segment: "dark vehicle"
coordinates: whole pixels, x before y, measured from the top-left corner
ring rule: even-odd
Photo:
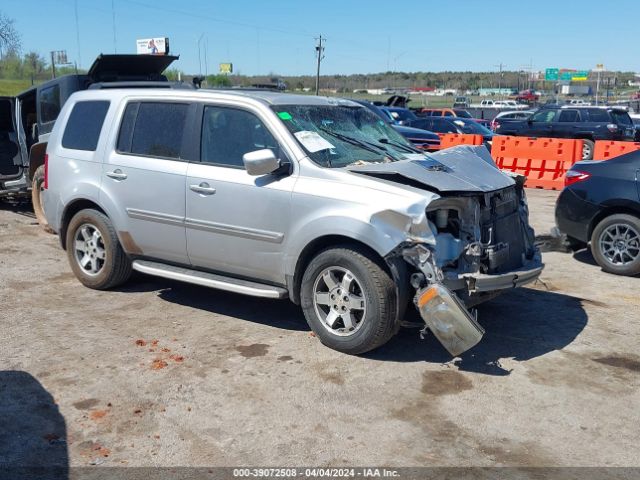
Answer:
[[[352,100],[368,108],[386,123],[408,140],[416,147],[422,150],[432,151],[440,149],[440,137],[435,133],[420,129],[406,126],[395,123],[391,115],[380,107],[370,102],[363,100]]]
[[[412,111],[407,108],[394,107],[380,106],[381,109],[386,112],[390,115],[394,122],[400,125],[406,125],[412,121],[418,118]]]
[[[591,251],[596,261],[604,271],[615,274],[631,276],[640,274],[640,188],[637,177],[640,170],[640,151],[636,151],[605,161],[584,161],[574,164],[565,177],[565,188],[557,199],[555,215],[557,228],[566,236],[570,247],[577,250],[590,244]]]
[[[22,196],[28,195],[30,189],[35,214],[41,225],[46,225],[41,199],[41,192],[44,179],[45,153],[49,135],[60,111],[66,101],[74,92],[91,88],[148,87],[173,86],[162,73],[178,57],[167,55],[99,55],[86,74],[74,74],[61,76],[29,89],[14,97],[0,97],[0,198]]]
[[[494,133],[485,127],[479,124],[475,121],[471,119],[456,117],[427,117],[420,118],[410,123],[410,126],[435,132],[444,134],[448,133],[469,134],[477,134],[482,135],[485,146],[490,149]]]
[[[633,141],[635,133],[633,125],[628,113],[624,109],[611,107],[555,106],[545,106],[525,120],[505,122],[499,125],[496,130],[496,134],[536,137],[583,139],[583,159],[592,159],[594,151],[594,142],[598,140]]]
[[[453,105],[454,108],[467,108],[469,107],[471,103],[468,97],[464,96],[456,96]]]

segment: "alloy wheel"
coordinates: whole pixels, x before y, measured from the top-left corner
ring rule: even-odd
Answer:
[[[600,236],[599,241],[600,250],[607,261],[613,265],[620,266],[627,265],[637,260],[640,255],[640,234],[631,226],[627,224],[613,224],[606,228]]]
[[[104,242],[101,234],[97,227],[89,223],[85,223],[76,230],[74,245],[73,246],[75,255],[74,256],[78,264],[85,274],[92,276],[98,275],[103,269],[105,262],[106,254]]]
[[[342,267],[335,266],[324,269],[316,278],[313,289],[314,295],[313,301],[316,314],[321,321],[323,326],[332,334],[340,336],[351,336],[362,327],[366,317],[366,301],[360,282],[351,271]]]

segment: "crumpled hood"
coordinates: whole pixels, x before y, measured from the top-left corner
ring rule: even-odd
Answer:
[[[348,167],[349,171],[356,173],[420,188],[423,184],[427,189],[442,192],[489,192],[509,187],[515,184],[515,180],[510,176],[500,171],[484,146],[465,146],[454,147],[435,153],[426,155],[420,154],[411,155],[409,159],[396,162],[361,165]]]

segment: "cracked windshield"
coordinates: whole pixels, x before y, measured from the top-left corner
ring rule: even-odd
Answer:
[[[280,105],[273,107],[279,117],[305,150],[313,161],[322,166],[335,168],[361,164],[390,162],[409,158],[421,152],[410,146],[403,137],[392,129],[387,123],[364,107],[347,105],[332,106],[320,105]]]

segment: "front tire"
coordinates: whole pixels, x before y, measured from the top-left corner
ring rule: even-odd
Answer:
[[[49,233],[54,233],[54,232],[48,223],[45,215],[43,202],[44,182],[45,173],[44,169],[44,165],[41,165],[35,170],[32,182],[32,204],[37,221],[42,228]]]
[[[83,285],[93,289],[106,290],[117,286],[127,281],[132,273],[131,262],[120,245],[116,232],[110,220],[105,214],[93,209],[86,209],[78,212],[71,220],[68,227],[66,237],[67,256],[73,272]]]
[[[633,276],[640,274],[640,218],[626,214],[614,214],[602,220],[594,229],[591,239],[591,250],[595,260],[604,271],[618,275]]]
[[[363,249],[352,246],[346,246],[327,249],[319,253],[308,265],[302,279],[301,290],[301,304],[309,326],[316,334],[323,344],[335,350],[349,354],[360,354],[374,349],[384,344],[397,332],[399,325],[397,317],[397,297],[395,285],[390,275],[384,268],[381,261]]]

